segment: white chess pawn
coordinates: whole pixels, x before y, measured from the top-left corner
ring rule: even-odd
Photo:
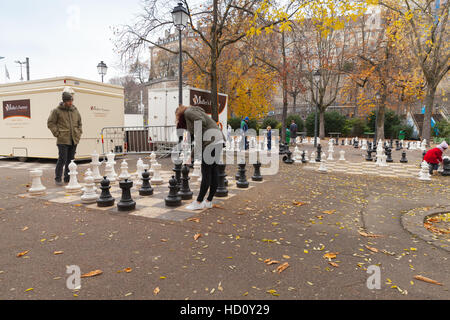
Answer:
[[[195,160],[194,163],[193,168],[194,168],[193,172],[190,176],[193,181],[196,181],[200,179],[201,173],[201,161],[199,160]]]
[[[120,180],[130,179],[130,175],[128,171],[128,164],[124,158],[120,166],[121,170],[119,177],[119,181]]]
[[[431,176],[429,172],[429,166],[427,162],[425,161],[424,160],[421,164],[421,169],[419,173],[419,180],[428,181],[432,180],[431,179]]]
[[[30,176],[32,180],[31,188],[27,191],[32,195],[38,195],[45,194],[46,187],[42,184],[41,179],[43,172],[41,169],[35,169],[30,171]]]
[[[105,174],[107,178],[110,182],[110,184],[114,184],[116,182],[116,178],[114,174],[113,167],[113,165],[112,164],[107,162],[105,168]]]
[[[81,190],[81,186],[78,182],[77,177],[78,172],[77,171],[77,166],[74,161],[75,160],[72,160],[68,167],[69,167],[69,175],[70,177],[69,184],[65,187],[68,192],[72,193],[76,193],[80,191]]]
[[[315,159],[316,155],[315,151],[312,151],[310,157],[310,163],[316,163]]]
[[[326,165],[326,160],[322,160],[320,163],[320,165],[318,169],[319,172],[324,173],[328,172]]]
[[[161,185],[163,182],[163,180],[160,175],[161,164],[156,163],[156,164],[153,165],[153,169],[154,171],[153,176],[151,179],[151,184],[157,185]]]
[[[135,185],[138,186],[142,185],[142,179],[141,181],[142,174],[144,171],[144,163],[142,159],[140,158],[139,158],[136,165],[137,171],[136,169],[135,178]]]
[[[345,138],[344,146],[348,146],[348,138]]]
[[[92,165],[92,176],[94,180],[95,183],[99,183],[103,178],[100,173],[99,168],[101,164],[101,163],[99,160],[99,155],[96,150],[95,150],[91,156],[92,156],[91,167]]]
[[[87,204],[97,202],[95,201],[99,198],[98,197],[96,190],[94,179],[91,171],[89,167],[85,174],[84,180],[85,182],[85,186],[86,187],[82,188],[83,194],[81,198],[82,203],[86,203]]]
[[[328,156],[327,161],[333,161],[334,160],[333,156],[333,152],[335,151],[331,150],[331,152],[329,149],[329,153]]]
[[[303,151],[305,152],[305,161],[309,162],[308,153],[308,151],[307,150]]]
[[[345,151],[343,150],[340,151],[340,156],[339,161],[346,161],[345,158]]]
[[[384,167],[388,166],[386,162],[387,156],[388,155],[383,154],[381,157],[381,162],[380,166],[383,167]]]

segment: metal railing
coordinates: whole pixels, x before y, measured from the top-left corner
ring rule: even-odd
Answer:
[[[112,152],[119,154],[138,154],[154,152],[161,157],[169,155],[174,146],[178,144],[178,139],[175,126],[125,126],[121,127],[105,127],[101,130],[102,146],[102,152],[105,154]]]

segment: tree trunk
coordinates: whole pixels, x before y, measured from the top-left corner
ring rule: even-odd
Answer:
[[[213,0],[213,21],[211,29],[211,34],[212,38],[211,45],[211,73],[210,77],[211,81],[211,105],[212,117],[217,123],[218,119],[218,95],[217,72],[217,66],[218,44],[217,32],[218,14],[218,0]]]
[[[425,101],[425,109],[424,120],[422,130],[422,139],[426,139],[427,145],[428,146],[430,146],[431,132],[431,121],[432,113],[434,105],[435,94],[436,92],[436,87],[434,86],[429,85],[426,96]]]
[[[324,139],[325,137],[325,120],[324,118],[325,110],[324,110],[321,108],[319,108],[319,137],[320,139]]]
[[[281,37],[282,59],[282,75],[281,73],[282,79],[283,102],[282,121],[282,133],[281,135],[282,141],[286,143],[286,129],[287,109],[288,105],[287,96],[287,79],[286,66],[287,64],[286,59],[285,36],[284,32],[281,32]]]
[[[376,127],[377,127],[377,140],[381,139],[384,140],[385,138],[384,128],[385,112],[385,106],[384,102],[381,102],[378,111]]]

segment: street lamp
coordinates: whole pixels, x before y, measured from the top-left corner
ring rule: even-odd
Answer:
[[[183,105],[182,90],[182,30],[186,28],[188,21],[189,15],[185,7],[184,8],[182,3],[178,3],[178,5],[173,9],[172,14],[173,22],[174,26],[178,29],[179,33],[179,105]]]
[[[104,76],[106,75],[108,67],[107,66],[102,60],[97,66],[97,69],[100,76],[101,74],[102,80],[103,83],[104,81]]]
[[[377,102],[376,106],[375,121],[375,125],[374,142],[374,146],[376,145],[377,141],[377,134],[378,121],[379,103],[380,99],[381,101],[381,96],[379,92],[377,92],[375,96]]]
[[[316,102],[315,115],[314,134],[314,147],[317,147],[318,126],[318,99],[319,101],[318,92],[319,82],[321,77],[321,73],[319,69],[317,69],[313,74],[314,83],[316,84]]]

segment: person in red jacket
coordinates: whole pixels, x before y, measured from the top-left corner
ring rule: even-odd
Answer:
[[[439,164],[443,162],[442,157],[444,151],[448,148],[448,144],[444,141],[442,143],[435,148],[431,149],[425,154],[424,159],[429,165],[430,169],[430,174],[433,174],[433,170],[438,170]]]

